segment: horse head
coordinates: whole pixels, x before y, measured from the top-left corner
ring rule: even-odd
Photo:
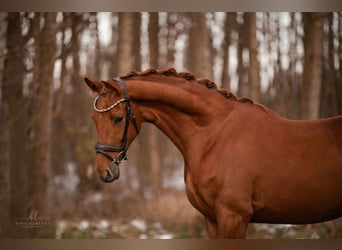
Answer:
[[[96,172],[103,182],[112,182],[120,177],[119,165],[122,161],[127,159],[127,150],[132,141],[135,139],[139,132],[141,124],[139,116],[136,118],[134,110],[136,110],[129,97],[127,87],[124,81],[119,78],[113,78],[112,80],[104,81],[91,80],[85,77],[85,82],[91,90],[97,93],[97,95],[94,101],[94,108],[92,114],[92,118],[96,126],[98,139],[95,149],[97,154],[96,159]]]

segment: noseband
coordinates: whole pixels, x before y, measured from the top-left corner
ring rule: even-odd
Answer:
[[[102,142],[97,142],[95,146],[96,153],[100,153],[109,159],[113,164],[114,170],[114,178],[117,179],[119,178],[119,170],[118,166],[123,160],[127,160],[126,145],[127,147],[127,139],[128,131],[131,117],[132,115],[132,120],[137,133],[139,132],[137,124],[136,118],[131,108],[130,103],[130,99],[128,95],[128,90],[126,84],[122,79],[118,78],[112,78],[112,80],[118,83],[123,87],[125,98],[119,100],[112,105],[106,108],[102,109],[97,108],[97,101],[99,97],[98,95],[94,101],[94,107],[95,111],[102,113],[109,111],[117,106],[120,102],[126,102],[126,114],[124,131],[122,141],[120,146],[113,145]],[[117,156],[115,157],[110,156],[107,152],[118,152]]]

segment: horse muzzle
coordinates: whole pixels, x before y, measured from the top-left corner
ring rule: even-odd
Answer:
[[[112,165],[110,168],[106,168],[104,172],[100,177],[103,182],[110,183],[118,179],[119,179],[120,175],[120,171],[119,166],[115,161],[111,161]]]
[[[127,151],[123,148],[117,147],[110,144],[100,142],[95,145],[96,154],[97,153],[101,154],[104,156],[108,159],[109,159],[111,163],[111,167],[105,168],[104,172],[101,174],[99,174],[102,181],[109,183],[114,181],[115,180],[119,179],[120,174],[119,165],[122,161],[127,159],[126,152]],[[118,152],[118,154],[114,157],[113,157],[107,153],[110,152]]]

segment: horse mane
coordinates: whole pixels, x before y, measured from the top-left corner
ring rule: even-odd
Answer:
[[[153,68],[150,68],[146,70],[141,72],[135,71],[131,71],[123,75],[118,76],[123,79],[128,79],[134,77],[144,76],[155,75],[170,76],[182,78],[188,81],[193,81],[197,82],[197,83],[207,87],[208,89],[212,89],[223,95],[226,99],[230,99],[238,102],[254,104],[254,102],[250,99],[246,97],[238,98],[230,91],[226,89],[217,87],[216,83],[206,78],[203,78],[197,79],[192,73],[188,72],[178,72],[173,68],[158,70],[157,70]]]

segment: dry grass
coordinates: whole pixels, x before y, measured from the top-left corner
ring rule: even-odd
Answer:
[[[117,199],[113,199],[113,192],[103,192],[103,199],[99,202],[88,202],[86,199],[80,200],[77,203],[65,202],[58,208],[59,213],[55,221],[66,221],[68,226],[63,237],[70,238],[88,238],[95,237],[92,233],[91,226],[85,231],[79,231],[73,224],[77,225],[82,221],[88,221],[91,225],[97,222],[101,220],[106,220],[117,228],[115,232],[110,231],[103,233],[103,237],[116,238],[137,238],[144,234],[149,238],[157,237],[158,234],[170,234],[174,238],[201,238],[206,237],[206,232],[204,226],[203,216],[196,210],[191,205],[187,199],[185,193],[181,191],[166,190],[158,197],[152,197],[148,199],[144,199],[136,191]],[[136,230],[132,224],[133,220],[142,221],[146,224],[146,230],[142,231]]]
[[[102,193],[104,197],[98,202],[88,202],[85,195],[83,198],[74,199],[74,197],[64,197],[63,202],[56,205],[56,214],[52,217],[56,221],[64,220],[72,222],[78,222],[84,220],[94,223],[103,220],[108,220],[111,225],[117,225],[118,231],[111,232],[106,233],[104,237],[115,238],[137,238],[142,234],[152,237],[156,234],[164,232],[172,234],[176,238],[200,238],[207,237],[205,229],[203,217],[196,209],[192,207],[185,194],[184,191],[168,190],[164,190],[161,196],[144,199],[138,192],[130,192],[119,198],[117,194],[121,192],[112,192],[112,189]],[[329,222],[310,225],[291,226],[262,224],[250,224],[248,228],[247,238],[308,238],[331,239],[342,238],[342,218]],[[146,231],[142,232],[133,228],[131,224],[132,220],[140,220],[146,222]],[[91,234],[91,228],[89,228],[89,235],[78,235],[75,237],[98,237]],[[69,235],[72,238],[74,234]]]
[[[159,197],[150,200],[146,200],[142,210],[141,216],[149,220],[156,221],[160,221],[167,224],[178,223],[190,223],[199,216],[199,212],[197,211],[191,206],[184,193],[174,191],[172,192],[168,192]]]

